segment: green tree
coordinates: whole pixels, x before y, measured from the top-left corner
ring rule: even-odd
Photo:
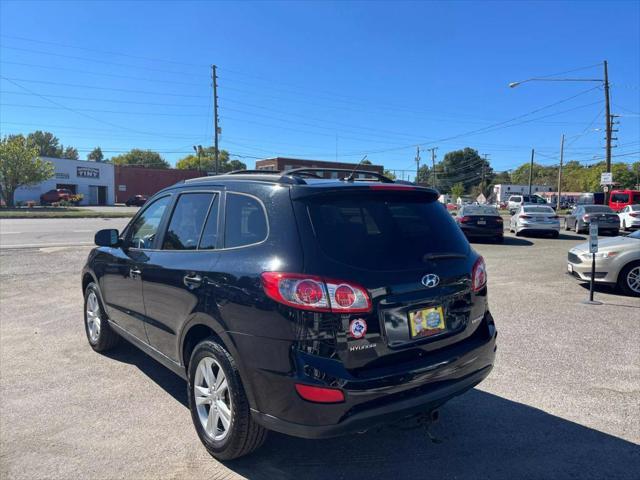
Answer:
[[[427,165],[423,165],[419,167],[417,174],[416,182],[419,183],[430,184],[431,178],[431,173],[429,168]]]
[[[459,196],[460,198],[463,194],[464,196],[465,189],[464,184],[461,182],[460,182],[453,184],[450,191],[454,201],[456,201]]]
[[[100,147],[96,147],[88,154],[87,158],[88,160],[97,162],[101,162],[104,160],[104,156],[102,151]]]
[[[27,140],[28,144],[37,148],[37,154],[40,156],[60,158],[64,150],[60,144],[59,139],[50,132],[46,132],[38,130],[27,135]]]
[[[79,159],[79,154],[77,149],[73,147],[67,147],[65,148],[64,148],[62,153],[61,158],[77,160]]]
[[[176,162],[176,168],[181,169],[189,169],[210,172],[215,172],[215,147],[208,147],[201,149],[200,160],[196,154],[191,154],[181,159]],[[224,173],[236,170],[243,170],[247,169],[247,165],[236,159],[230,161],[229,154],[226,150],[219,150],[219,173]]]
[[[54,173],[54,168],[51,162],[44,161],[38,157],[38,148],[28,142],[28,140],[22,135],[4,137],[0,142],[0,198],[1,196],[9,207],[14,206],[14,196],[15,192],[18,187],[37,183],[48,179],[52,177]]]
[[[397,177],[396,176],[392,171],[388,170],[384,170],[384,175],[389,178],[393,180],[396,180]]]
[[[466,192],[473,186],[478,184],[484,176],[486,186],[493,180],[493,171],[488,161],[482,158],[476,150],[468,147],[463,149],[446,153],[442,161],[437,164],[437,186],[440,191],[447,192],[451,192],[452,186],[456,183],[462,183]]]
[[[132,149],[132,150],[124,154],[112,157],[112,162],[116,165],[131,165],[143,166],[149,168],[169,168],[170,164],[158,153],[150,150]]]

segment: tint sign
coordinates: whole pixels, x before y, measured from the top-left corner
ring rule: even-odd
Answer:
[[[77,177],[90,178],[99,178],[100,176],[100,171],[98,168],[86,167],[77,167]]]

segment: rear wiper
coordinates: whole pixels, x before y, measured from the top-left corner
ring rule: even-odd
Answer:
[[[423,261],[441,259],[466,258],[468,256],[460,253],[450,252],[446,252],[442,253],[428,253],[423,256]]]

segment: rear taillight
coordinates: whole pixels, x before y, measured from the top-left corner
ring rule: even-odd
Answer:
[[[302,384],[295,384],[295,388],[297,392],[303,399],[314,402],[321,403],[339,403],[344,401],[344,393],[338,389],[313,386]]]
[[[461,216],[463,217],[458,217],[457,219],[459,223],[466,223],[470,221],[471,219],[470,217],[466,216]]]
[[[555,216],[551,216],[550,219],[559,219],[559,216],[557,215],[553,215]]]
[[[371,310],[371,302],[369,296],[364,288],[354,283],[301,274],[277,272],[264,272],[261,276],[264,290],[267,296],[280,303],[293,307],[306,310],[340,313],[352,313],[367,312]]]
[[[583,221],[588,221],[590,219],[590,215],[587,214],[583,216]]]
[[[475,293],[479,291],[486,286],[487,278],[486,265],[482,256],[480,256],[476,261],[473,266],[471,275],[472,279],[472,289]]]
[[[634,217],[639,217],[640,215],[640,214],[634,213],[630,213],[629,216]]]
[[[522,219],[531,219],[532,217],[528,215],[520,215],[519,218]]]
[[[503,219],[501,217],[497,217],[496,220],[497,223],[503,223]]]

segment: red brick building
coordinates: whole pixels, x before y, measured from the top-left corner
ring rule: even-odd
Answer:
[[[273,170],[282,171],[297,168],[332,168],[353,170],[357,167],[360,170],[370,171],[382,174],[384,173],[384,167],[380,165],[371,165],[365,164],[358,166],[358,163],[348,163],[328,161],[298,159],[282,157],[275,157],[256,161],[256,170]],[[337,173],[332,174],[328,172],[324,176],[329,178],[338,176]]]
[[[148,168],[137,166],[129,166],[115,165],[115,199],[116,203],[124,203],[129,198],[137,194],[150,196],[162,189],[166,187],[187,179],[205,176],[206,173],[195,170],[169,169],[164,169]]]

